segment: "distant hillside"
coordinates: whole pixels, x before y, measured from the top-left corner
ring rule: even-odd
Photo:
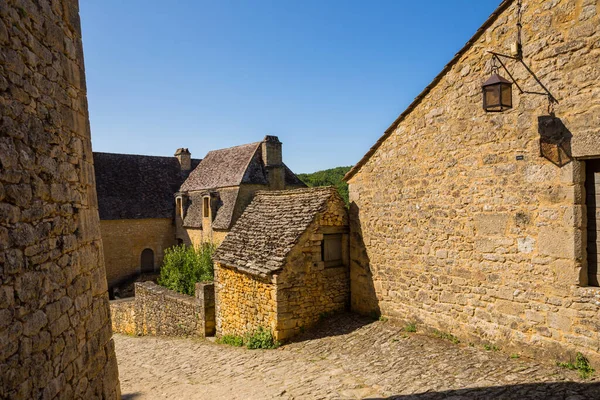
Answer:
[[[310,187],[323,186],[335,186],[348,206],[349,202],[348,189],[347,183],[342,180],[344,176],[353,166],[348,166],[346,167],[338,167],[312,173],[297,174],[300,180],[301,180]]]

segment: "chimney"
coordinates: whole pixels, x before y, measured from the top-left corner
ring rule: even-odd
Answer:
[[[178,160],[180,164],[180,167],[182,172],[186,172],[190,170],[191,168],[191,154],[187,148],[180,148],[176,150],[175,156]]]
[[[261,149],[263,162],[267,173],[267,177],[269,184],[271,190],[283,190],[285,187],[285,173],[282,161],[282,145],[277,136],[273,136],[267,135],[262,142]]]

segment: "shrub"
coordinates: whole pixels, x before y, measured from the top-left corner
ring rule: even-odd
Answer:
[[[411,322],[404,327],[404,331],[407,332],[413,333],[417,332],[417,328],[415,323]]]
[[[217,339],[217,343],[229,345],[237,347],[241,347],[244,345],[244,341],[242,337],[233,335],[225,335]]]
[[[272,331],[267,330],[260,326],[257,330],[247,335],[245,339],[245,344],[248,349],[274,349],[279,347],[280,343],[275,340],[271,332]]]
[[[581,378],[586,379],[590,377],[596,371],[590,365],[588,360],[582,353],[578,352],[576,355],[576,359],[574,364],[572,361],[568,362],[557,362],[557,365],[561,367],[573,370],[578,370]]]
[[[214,274],[212,256],[215,249],[215,245],[208,243],[204,243],[200,247],[196,248],[184,245],[180,245],[169,248],[165,252],[163,263],[158,280],[160,285],[177,292],[193,296],[195,291],[195,283],[213,280]]]

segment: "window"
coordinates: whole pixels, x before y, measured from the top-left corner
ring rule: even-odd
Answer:
[[[325,263],[325,267],[333,267],[338,266],[343,264],[342,247],[342,234],[325,234],[323,238],[321,249],[321,253],[322,259]]]
[[[179,196],[176,200],[176,215],[180,217],[182,216],[182,198],[180,197]]]
[[[586,173],[585,185],[587,214],[587,270],[588,286],[599,286],[600,282],[599,260],[600,230],[597,219],[598,211],[598,201],[600,197],[598,193],[600,189],[600,160],[588,160],[585,165]]]
[[[209,216],[209,201],[210,201],[209,197],[204,197],[203,200],[203,216],[204,218],[208,218]]]
[[[153,250],[147,248],[142,251],[141,256],[141,272],[144,273],[150,272],[154,272],[154,254]]]

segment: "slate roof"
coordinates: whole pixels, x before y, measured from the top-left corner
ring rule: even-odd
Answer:
[[[461,49],[456,54],[450,61],[426,88],[422,91],[396,120],[392,124],[369,150],[353,167],[343,178],[346,182],[354,176],[368,161],[371,157],[400,124],[421,102],[427,95],[441,80],[460,59],[486,31],[509,6],[513,4],[515,0],[503,0],[497,8]]]
[[[156,218],[172,218],[175,212],[174,195],[188,174],[180,172],[180,165],[176,157],[165,157],[95,152],[93,154],[100,220]],[[201,161],[197,159],[192,159],[192,168],[196,167]]]
[[[261,147],[261,141],[229,148],[211,151],[206,156],[192,172],[181,186],[180,191],[184,192],[197,191],[250,184],[268,184],[267,177],[262,160]],[[284,164],[286,185],[304,185],[295,174]]]
[[[317,214],[325,209],[327,201],[333,196],[339,196],[335,187],[317,187],[280,191],[259,191],[253,200],[233,227],[213,256],[214,260],[220,263],[254,275],[266,276],[283,268],[286,257],[315,218]]]

